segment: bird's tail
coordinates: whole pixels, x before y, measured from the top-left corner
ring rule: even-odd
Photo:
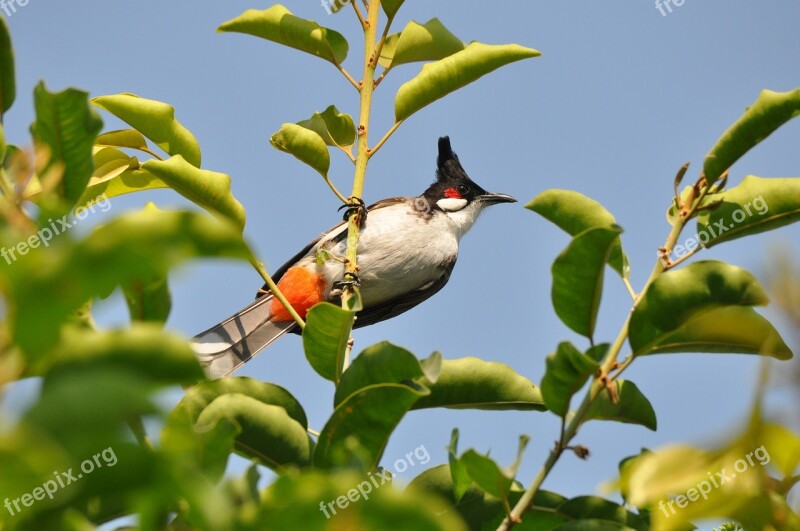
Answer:
[[[259,298],[251,304],[226,320],[195,336],[191,344],[210,379],[229,375],[282,335],[296,327],[295,321],[272,321],[271,309],[272,295],[267,295]]]

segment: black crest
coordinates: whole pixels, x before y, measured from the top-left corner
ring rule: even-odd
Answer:
[[[470,180],[460,163],[457,155],[452,151],[449,136],[439,137],[438,144],[437,171],[436,173],[437,181],[447,181]]]

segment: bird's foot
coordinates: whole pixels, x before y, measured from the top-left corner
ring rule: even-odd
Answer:
[[[351,214],[355,212],[360,216],[360,223],[367,219],[367,208],[365,203],[360,197],[350,197],[349,202],[341,206],[338,210],[346,209],[343,216],[343,221],[348,221]]]

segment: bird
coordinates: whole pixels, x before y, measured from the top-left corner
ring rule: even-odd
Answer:
[[[442,289],[449,280],[457,259],[460,241],[486,207],[495,204],[517,202],[508,194],[487,192],[470,178],[452,149],[449,137],[445,136],[438,139],[436,180],[420,196],[383,199],[363,209],[357,252],[358,273],[356,280],[346,276],[343,258],[346,252],[348,224],[344,220],[309,243],[271,276],[279,289],[302,319],[316,303],[326,301],[340,304],[342,290],[347,282],[357,282],[360,288],[363,309],[356,314],[354,328],[371,325],[402,314],[426,300]],[[229,318],[194,337],[190,343],[207,375],[212,379],[229,375],[286,332],[301,333],[300,328],[280,301],[274,297],[266,285],[258,293],[255,301]],[[354,203],[348,208],[359,208]]]

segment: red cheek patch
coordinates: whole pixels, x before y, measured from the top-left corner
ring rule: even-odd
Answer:
[[[292,267],[284,274],[278,284],[280,290],[300,316],[304,320],[309,309],[316,304],[324,300],[325,282],[324,278],[302,267]],[[292,317],[280,301],[276,297],[270,304],[270,310],[273,321],[291,321]]]
[[[449,188],[444,191],[444,196],[448,198],[462,199],[462,195],[459,193],[457,189],[453,188]]]

